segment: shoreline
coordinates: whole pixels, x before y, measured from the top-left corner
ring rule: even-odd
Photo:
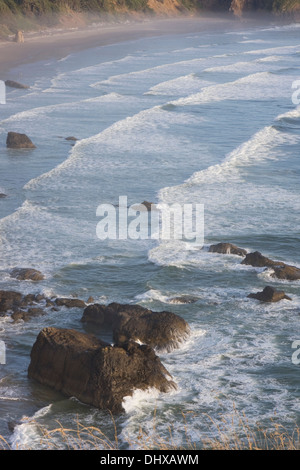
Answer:
[[[13,69],[23,65],[50,59],[60,59],[72,54],[83,50],[151,37],[156,37],[175,34],[206,32],[229,28],[238,30],[242,28],[275,21],[274,17],[266,17],[258,19],[241,20],[229,15],[210,15],[205,14],[197,16],[180,16],[154,19],[148,18],[138,21],[131,21],[116,23],[99,23],[81,28],[71,29],[51,29],[40,32],[33,32],[25,34],[25,43],[16,43],[12,41],[0,41],[0,80],[18,78],[13,74]]]

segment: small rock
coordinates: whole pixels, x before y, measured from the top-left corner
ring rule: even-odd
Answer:
[[[39,271],[35,269],[31,268],[14,268],[10,273],[11,277],[15,278],[19,280],[26,280],[39,281],[44,279],[44,275]]]
[[[20,89],[29,89],[30,87],[26,85],[20,83],[12,80],[6,80],[5,83],[6,86],[8,87]]]
[[[77,138],[73,136],[68,136],[70,137],[66,137],[65,140],[70,141],[77,141],[78,139]]]
[[[198,301],[198,298],[190,296],[180,296],[178,297],[170,298],[169,303],[174,304],[189,304],[194,303]]]
[[[37,147],[35,146],[27,135],[14,132],[8,132],[6,143],[7,147],[13,149],[33,149]]]
[[[21,320],[24,321],[28,321],[33,317],[40,316],[45,314],[44,310],[40,308],[29,308],[28,311],[18,310],[15,311],[11,316],[15,323],[16,322]]]
[[[248,252],[244,249],[238,247],[230,243],[217,243],[219,244],[211,245],[209,248],[209,252],[219,253],[224,254],[231,254],[241,256],[246,256]]]
[[[55,300],[55,304],[58,306],[64,306],[68,308],[84,308],[86,307],[86,303],[83,301],[79,299],[62,298],[58,298]]]
[[[12,291],[10,291],[0,290],[0,315],[6,314],[7,311],[15,309],[17,307],[19,307],[22,301],[22,294],[18,292]]]
[[[288,300],[292,300],[291,298],[286,295],[284,291],[278,291],[273,288],[269,286],[266,286],[261,292],[253,293],[248,295],[248,298],[254,298],[263,302],[277,302],[284,299]]]

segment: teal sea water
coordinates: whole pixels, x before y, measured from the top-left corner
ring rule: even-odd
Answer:
[[[275,280],[269,271],[241,265],[241,257],[208,253],[209,244],[225,241],[299,267],[299,202],[300,108],[292,84],[300,78],[300,24],[282,26],[271,25],[224,31],[173,35],[143,39],[92,49],[62,58],[24,66],[15,72],[20,81],[31,85],[30,91],[7,89],[7,104],[0,107],[0,191],[8,195],[0,201],[0,288],[60,296],[75,296],[85,300],[91,295],[99,303],[138,303],[153,310],[170,310],[184,317],[191,327],[191,337],[177,350],[158,354],[179,388],[167,394],[138,392],[124,400],[125,413],[115,419],[120,446],[127,447],[141,427],[151,435],[155,411],[157,431],[167,437],[171,425],[174,442],[183,443],[187,436],[198,444],[203,437],[216,437],[219,430],[212,424],[231,417],[234,410],[245,415],[250,425],[258,423],[269,427],[272,420],[290,429],[300,422],[300,366],[292,362],[292,342],[300,339],[300,283]],[[0,339],[6,343],[6,364],[0,366],[0,433],[14,446],[41,447],[38,423],[49,429],[57,426],[56,420],[70,428],[78,418],[82,424],[100,427],[106,435],[114,436],[110,414],[62,396],[27,379],[31,348],[40,330],[47,325],[85,330],[81,323],[82,309],[63,309],[26,322],[12,323],[10,317],[0,317]],[[121,195],[127,195],[129,205],[146,200],[163,203],[204,203],[205,238],[203,250],[183,240],[98,240],[96,208],[103,203],[117,204]],[[249,293],[261,290],[266,284],[284,291],[293,299],[273,304],[263,304],[247,297]],[[7,131],[25,132],[38,148],[24,152],[8,150],[5,144]],[[12,280],[8,272],[15,266],[35,267],[45,273],[47,279],[38,283]],[[190,294],[198,300],[192,304],[172,304],[171,298]],[[64,140],[69,136],[76,136],[77,142]]]

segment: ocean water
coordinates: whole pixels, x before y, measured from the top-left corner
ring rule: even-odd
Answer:
[[[31,86],[30,91],[7,89],[7,104],[0,107],[0,191],[8,195],[0,200],[0,288],[85,299],[92,295],[97,303],[137,303],[156,311],[169,310],[182,316],[191,326],[191,336],[179,348],[159,356],[177,384],[177,390],[166,394],[138,391],[124,400],[125,413],[112,419],[108,413],[63,396],[27,379],[31,348],[40,330],[46,326],[66,327],[86,331],[81,323],[82,309],[63,309],[26,322],[12,323],[10,317],[0,317],[0,339],[6,343],[6,364],[0,366],[0,433],[14,447],[44,448],[39,425],[50,431],[60,422],[64,427],[76,427],[77,419],[84,426],[97,426],[114,441],[116,427],[120,448],[134,448],[139,429],[168,438],[171,429],[173,442],[184,445],[189,438],[200,448],[202,439],[218,437],[219,427],[236,415],[244,415],[253,429],[259,423],[268,428],[278,423],[291,431],[300,423],[299,366],[292,361],[292,343],[299,339],[300,283],[275,280],[269,271],[242,265],[240,256],[208,253],[209,244],[225,241],[299,267],[299,201],[300,109],[293,85],[299,78],[300,43],[299,24],[255,26],[245,25],[239,29],[168,35],[91,49],[61,58],[23,66],[13,72],[15,77]],[[184,240],[100,240],[96,234],[98,205],[105,203],[118,205],[119,196],[127,196],[129,205],[147,200],[159,203],[198,203],[204,205],[204,244],[202,248]],[[263,304],[247,297],[249,293],[261,290],[266,284],[284,291],[293,299],[273,304]],[[5,149],[7,131],[25,132],[37,146],[36,150],[16,151]],[[39,283],[12,280],[8,272],[15,266],[33,267],[42,271],[47,278]],[[182,295],[191,295],[198,300],[192,304],[173,304],[171,299]],[[57,435],[53,440],[56,446],[64,446]],[[64,140],[69,136],[76,136],[77,142]]]

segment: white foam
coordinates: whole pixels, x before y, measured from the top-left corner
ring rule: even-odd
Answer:
[[[289,76],[277,75],[267,72],[258,72],[231,82],[206,87],[199,93],[184,97],[170,103],[179,106],[194,105],[198,105],[203,103],[214,102],[225,100],[266,100],[273,99],[275,95],[277,98],[281,97],[290,98],[291,94],[291,86],[293,82],[293,77]]]
[[[38,448],[41,444],[41,434],[38,423],[38,419],[47,415],[51,409],[51,405],[49,405],[39,410],[31,417],[23,417],[20,424],[15,427],[14,432],[11,438],[11,447],[13,450],[30,449]]]
[[[264,49],[260,49],[248,51],[245,52],[245,54],[264,55],[287,55],[294,54],[300,52],[300,43],[299,45],[287,46],[276,47]]]
[[[166,96],[177,95],[179,96],[188,95],[201,89],[207,86],[212,85],[211,81],[200,80],[195,74],[191,74],[184,76],[164,82],[158,84],[153,87],[145,94]]]

